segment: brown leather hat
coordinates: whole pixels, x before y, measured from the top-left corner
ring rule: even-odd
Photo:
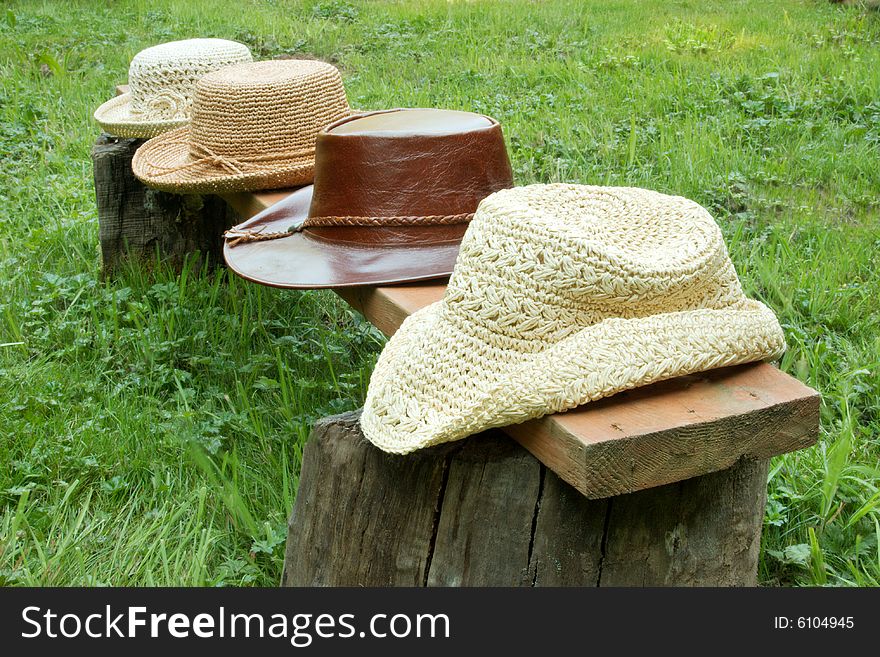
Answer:
[[[286,288],[320,288],[386,284],[446,277],[452,272],[461,239],[480,201],[491,193],[513,186],[511,169],[499,123],[489,117],[467,112],[431,109],[397,109],[357,115],[337,121],[317,135],[315,184],[295,191],[289,197],[227,232],[224,256],[231,269],[246,279],[267,285]]]

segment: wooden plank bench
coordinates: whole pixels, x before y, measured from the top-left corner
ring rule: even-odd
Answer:
[[[755,583],[769,457],[812,445],[818,437],[819,394],[770,364],[758,363],[687,376],[619,394],[575,409],[402,457],[384,454],[362,439],[354,413],[319,421],[306,446],[296,505],[291,517],[284,576],[287,585],[751,585]],[[384,333],[390,336],[408,315],[442,297],[445,285],[436,281],[428,284],[342,289],[335,292]],[[229,194],[223,198],[245,219],[283,198],[289,191]]]

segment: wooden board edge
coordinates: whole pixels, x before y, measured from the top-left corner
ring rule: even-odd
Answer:
[[[764,407],[741,415],[719,418],[689,426],[643,434],[634,434],[611,441],[585,444],[549,416],[502,429],[546,466],[587,498],[598,499],[617,496],[684,480],[729,468],[742,459],[764,459],[809,447],[817,442],[819,435],[819,411],[821,398],[818,392],[808,388],[812,393],[785,402]],[[761,426],[750,431],[750,440],[742,440],[736,443],[728,442],[726,446],[734,445],[739,448],[716,452],[711,460],[695,452],[690,462],[660,477],[650,476],[651,472],[642,472],[634,479],[626,480],[613,476],[597,481],[586,477],[585,473],[603,469],[609,472],[623,472],[626,468],[626,461],[631,447],[637,443],[642,449],[656,442],[658,453],[669,451],[666,446],[671,441],[680,441],[681,451],[698,446],[687,444],[689,435],[705,432],[742,434],[742,427],[731,426],[734,421]],[[767,443],[755,442],[755,436],[765,433],[773,427],[780,427],[782,439]],[[785,422],[779,422],[775,415],[788,415]]]
[[[386,336],[392,335],[406,317],[406,313],[400,308],[391,304],[386,304],[380,299],[376,300],[375,288],[367,288],[353,287],[351,288],[337,288],[332,290],[351,307],[362,314],[370,323]]]
[[[429,282],[412,286],[386,287],[364,287],[336,288],[332,290],[354,309],[366,317],[368,321],[388,337],[394,334],[405,319],[418,310],[441,299],[445,290],[445,284],[441,282],[433,283]],[[405,295],[406,301],[402,299]]]
[[[244,220],[248,219],[263,210],[266,206],[261,202],[260,197],[250,192],[231,192],[218,195]]]

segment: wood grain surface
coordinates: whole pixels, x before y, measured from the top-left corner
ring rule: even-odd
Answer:
[[[404,457],[383,453],[363,438],[356,412],[318,420],[306,444],[296,503],[290,518],[282,585],[296,586],[755,586],[767,477],[767,460],[744,459],[721,471],[638,492],[600,500],[587,499],[499,431],[489,431],[465,441],[429,448]]]
[[[177,195],[148,188],[135,177],[130,166],[135,151],[145,140],[115,137],[105,133],[99,137],[91,151],[98,218],[103,275],[110,274],[129,257],[151,266],[159,259],[174,268],[180,268],[186,259],[197,253],[212,264],[222,262],[222,232],[239,220],[227,203],[213,195]]]

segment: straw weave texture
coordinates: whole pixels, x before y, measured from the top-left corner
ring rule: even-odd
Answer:
[[[151,140],[138,149],[132,164],[135,175],[148,185],[171,192],[205,192],[210,193],[280,188],[306,184],[313,181],[315,144],[318,132],[328,124],[350,114],[340,74],[331,64],[311,60],[273,60],[228,67],[207,75],[197,82],[190,125]]]
[[[718,367],[778,357],[786,348],[782,331],[771,309],[745,297],[718,227],[707,211],[693,201],[640,189],[555,184],[526,186],[498,192],[482,201],[468,229],[444,299],[411,315],[385,346],[372,376],[361,421],[365,436],[384,451],[402,453],[568,409],[636,386]]]
[[[145,49],[134,57],[129,68],[129,93],[118,96],[104,103],[95,113],[95,118],[105,131],[123,137],[149,138],[185,124],[189,121],[194,90],[198,80],[205,75],[224,67],[252,61],[252,55],[244,44],[221,39],[190,39],[162,44]]]

